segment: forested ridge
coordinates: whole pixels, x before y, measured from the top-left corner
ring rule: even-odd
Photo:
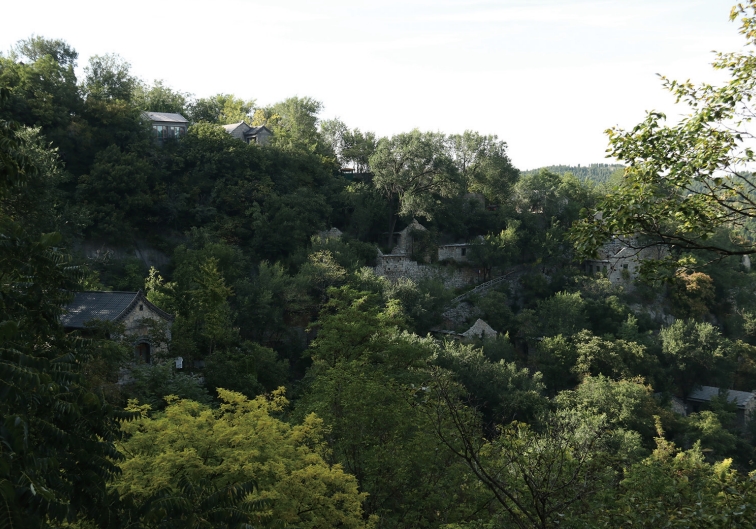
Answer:
[[[560,174],[570,173],[574,176],[583,181],[591,181],[597,183],[608,183],[613,180],[619,180],[622,176],[624,172],[625,166],[618,164],[596,163],[596,164],[572,166],[566,165],[561,165],[547,166],[542,168],[523,172],[526,174],[532,174],[544,169],[548,171]]]
[[[748,130],[756,60],[751,52],[718,55],[714,66],[732,73],[724,87],[662,81],[691,112],[674,126],[653,111],[633,130],[608,130],[611,153],[622,165],[558,166],[522,173],[510,161],[505,140],[473,131],[456,134],[415,130],[384,138],[339,121],[321,119],[322,103],[307,97],[292,97],[267,107],[229,93],[199,98],[159,81],[145,82],[117,55],[92,56],[77,78],[78,54],[69,42],[32,35],[0,58],[0,527],[202,528],[303,527],[482,529],[486,528],[753,527],[756,519],[756,425],[746,393],[756,391],[756,285],[751,267],[754,193]],[[135,362],[134,343],[122,324],[95,320],[81,330],[64,329],[59,319],[76,291],[139,291],[174,320],[150,327],[151,363]],[[425,228],[413,231],[412,261],[433,274],[389,280],[374,271],[380,257],[395,251],[396,235],[415,220]],[[182,114],[190,122],[185,136],[157,141],[145,111]],[[657,254],[634,270],[607,271],[606,243]],[[245,143],[222,128],[241,121],[273,132],[267,144]],[[756,2],[732,10],[749,47],[756,43]],[[460,339],[479,317],[498,334]],[[476,279],[465,287],[452,288],[443,279],[466,269]],[[440,258],[439,247],[465,244],[465,261]],[[503,276],[508,279],[453,302],[477,283]],[[705,387],[715,388],[706,401],[692,399]]]

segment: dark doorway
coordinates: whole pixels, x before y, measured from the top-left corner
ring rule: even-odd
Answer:
[[[141,363],[145,363],[149,364],[151,360],[150,355],[150,347],[149,343],[142,342],[135,346],[135,357],[137,362]]]

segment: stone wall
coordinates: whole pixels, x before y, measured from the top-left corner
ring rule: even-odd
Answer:
[[[615,239],[603,247],[599,255],[600,259],[584,261],[583,270],[589,274],[601,273],[606,276],[612,284],[621,285],[628,291],[634,290],[633,282],[638,276],[643,261],[662,259],[666,254],[666,250],[660,247],[655,247],[639,249],[624,246],[621,240]]]
[[[171,323],[165,320],[161,315],[154,311],[146,303],[138,302],[131,311],[120,320],[124,325],[125,331],[125,335],[132,337],[142,337],[148,335],[150,331],[150,327],[145,320],[151,320],[157,322],[166,322],[166,328],[167,338],[169,341],[171,337],[170,333]],[[141,306],[142,310],[139,310]]]
[[[433,278],[441,280],[447,288],[460,288],[483,281],[483,269],[465,267],[457,268],[449,266],[444,267],[422,264],[412,260],[409,255],[389,254],[391,255],[378,255],[377,260],[377,265],[374,270],[377,275],[395,281],[401,278],[407,278],[417,281]]]
[[[451,244],[447,245],[442,245],[438,247],[438,261],[451,260],[458,262],[468,262],[470,247],[468,244]]]

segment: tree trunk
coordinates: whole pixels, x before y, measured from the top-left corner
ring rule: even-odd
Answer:
[[[387,247],[390,253],[391,251],[392,253],[394,245],[393,234],[396,224],[396,215],[394,214],[393,203],[393,196],[389,200],[389,223],[388,228]]]

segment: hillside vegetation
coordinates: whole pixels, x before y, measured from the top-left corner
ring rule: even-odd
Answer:
[[[569,173],[582,181],[587,181],[599,184],[614,183],[618,182],[621,178],[624,172],[625,166],[620,164],[614,164],[597,163],[584,166],[554,165],[522,172],[526,175],[534,174],[542,170],[546,170],[558,174],[563,175]]]
[[[149,83],[132,76],[130,65],[116,55],[93,56],[77,78],[78,53],[66,42],[31,36],[0,57],[0,496],[0,527],[161,528],[338,527],[359,528],[752,527],[756,514],[756,427],[745,392],[756,390],[756,299],[749,257],[756,249],[748,235],[754,197],[751,174],[721,172],[755,156],[719,124],[747,114],[756,63],[751,54],[719,56],[719,67],[732,69],[734,81],[719,93],[667,82],[696,102],[689,120],[668,128],[657,113],[631,131],[611,131],[611,149],[623,165],[555,166],[523,173],[513,166],[503,140],[471,130],[459,135],[415,130],[383,138],[335,120],[321,120],[322,103],[307,97],[292,97],[266,107],[228,93],[199,99],[160,81]],[[170,328],[155,324],[143,339],[155,346],[152,364],[139,364],[123,325],[95,320],[84,330],[67,332],[59,317],[75,291],[143,290],[151,303],[175,317]],[[396,234],[415,220],[425,228],[414,230],[411,259],[434,273],[391,281],[374,272],[381,255],[395,251]],[[608,242],[658,254],[635,270],[610,275],[602,248]],[[186,135],[158,142],[144,111],[180,113],[190,121]],[[271,130],[271,142],[260,145],[233,138],[222,126],[242,121]],[[748,45],[753,45],[756,3],[737,10]],[[505,275],[507,279],[456,304],[451,300],[481,282]],[[458,339],[480,317],[497,333],[466,340]],[[439,259],[438,246],[467,243],[465,259]],[[451,288],[444,278],[458,272],[474,279],[465,287]],[[707,400],[694,398],[704,386],[716,388]]]

